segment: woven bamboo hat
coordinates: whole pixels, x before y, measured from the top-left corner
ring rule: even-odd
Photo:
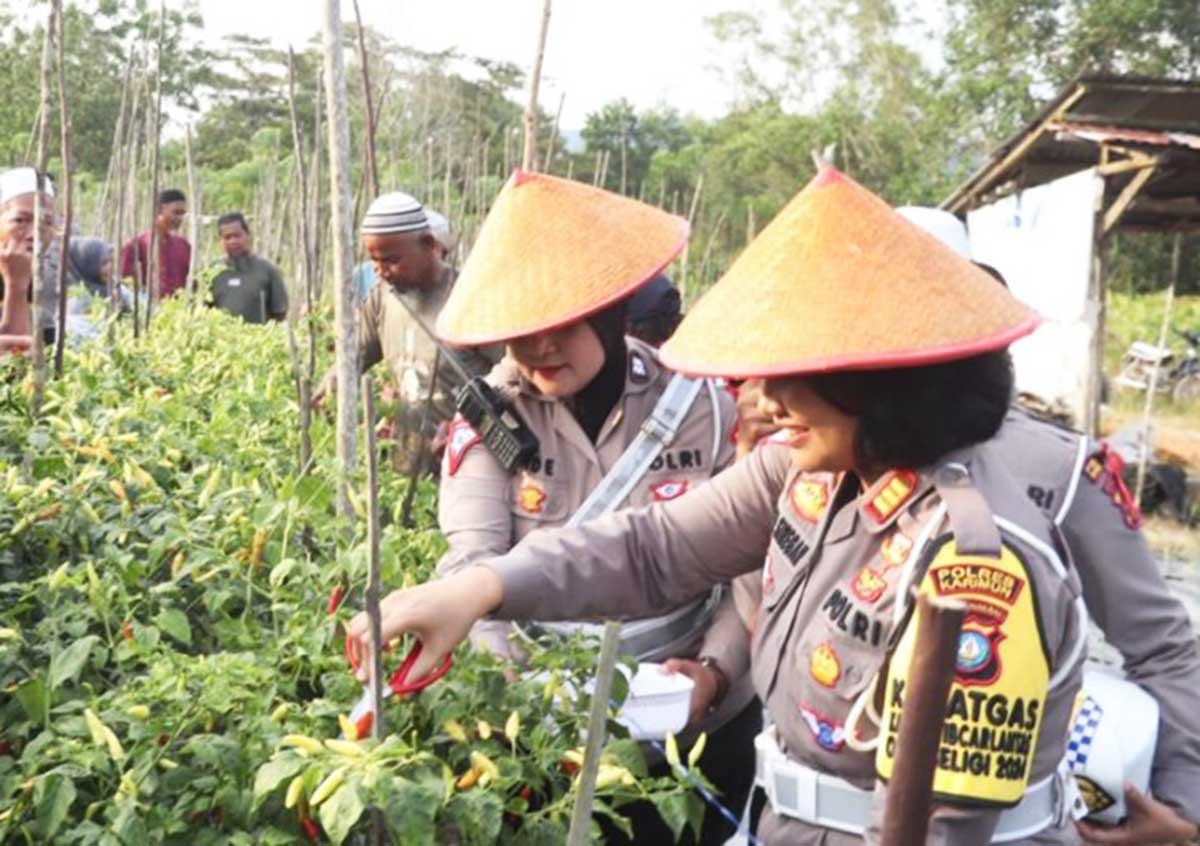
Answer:
[[[1035,329],[1040,318],[988,275],[891,209],[886,203],[830,166],[818,174],[747,247],[717,284],[699,300],[661,351],[664,363],[681,372],[737,378],[753,378],[849,369],[875,369],[924,365],[963,358],[1005,347]]]
[[[557,328],[588,316],[632,294],[673,260],[687,242],[688,223],[683,219],[637,201],[570,180],[517,171],[499,193],[437,321],[437,334],[449,343],[461,345],[490,344]]]

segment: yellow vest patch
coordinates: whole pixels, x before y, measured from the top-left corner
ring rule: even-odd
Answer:
[[[920,587],[925,594],[957,598],[969,607],[959,641],[956,671],[947,705],[934,781],[934,795],[947,800],[1006,807],[1019,803],[1029,779],[1050,678],[1049,661],[1026,565],[1012,549],[1004,545],[1000,559],[958,554],[952,536],[943,537]],[[904,689],[916,639],[918,620],[914,613],[889,665],[882,737],[876,755],[876,770],[884,781],[893,775],[895,746],[904,700]]]

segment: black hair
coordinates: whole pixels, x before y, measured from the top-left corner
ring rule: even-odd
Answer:
[[[239,224],[248,235],[250,231],[248,224],[242,212],[238,211],[224,213],[218,218],[217,223],[218,230],[222,226],[235,223]]]
[[[675,331],[682,319],[679,313],[674,314],[659,314],[640,320],[631,320],[627,330],[628,334],[659,348]]]
[[[167,204],[175,202],[186,202],[186,196],[181,190],[172,188],[161,191],[158,198],[158,204],[160,208]]]
[[[1014,378],[1011,360],[1006,349],[963,359],[919,367],[815,374],[809,378],[811,386],[823,399],[859,421],[855,444],[855,462],[863,469],[917,468],[934,462],[951,451],[988,440],[997,433],[1012,399]]]

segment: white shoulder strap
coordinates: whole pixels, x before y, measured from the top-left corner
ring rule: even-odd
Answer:
[[[705,381],[675,374],[650,415],[643,423],[639,433],[599,484],[574,513],[566,525],[573,527],[620,507],[634,486],[639,482],[653,462],[674,439],[682,422],[691,408]]]

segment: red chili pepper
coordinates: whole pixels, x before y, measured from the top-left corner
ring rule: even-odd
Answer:
[[[132,641],[134,636],[132,621],[125,621],[122,627],[122,636],[127,641]]]
[[[306,816],[301,819],[301,823],[307,836],[311,842],[316,843],[320,841],[320,828],[312,819]]]
[[[355,726],[357,738],[360,740],[366,738],[370,733],[373,726],[373,712],[368,711],[356,721]]]
[[[6,741],[0,741],[0,756],[10,756],[12,751],[10,744]]]
[[[336,613],[340,607],[344,598],[346,590],[344,586],[340,584],[333,589],[327,604],[327,615],[332,615]]]
[[[527,802],[531,801],[532,795],[532,789],[527,785],[523,785],[519,792],[520,797]]]

